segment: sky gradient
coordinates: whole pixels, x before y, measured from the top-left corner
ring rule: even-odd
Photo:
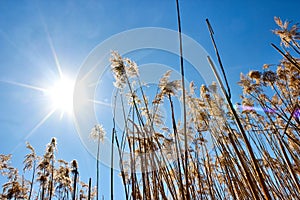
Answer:
[[[38,154],[42,155],[46,145],[52,137],[58,138],[58,152],[57,157],[69,161],[77,158],[82,181],[87,182],[89,177],[95,177],[95,161],[82,145],[75,128],[72,118],[57,112],[47,116],[51,110],[49,99],[43,92],[27,86],[34,86],[42,88],[49,88],[59,75],[57,67],[58,61],[63,73],[74,79],[85,59],[96,46],[112,35],[135,28],[150,27],[159,27],[177,30],[176,1],[166,0],[141,1],[135,0],[103,1],[82,0],[68,1],[16,1],[2,0],[0,4],[0,128],[0,154],[6,154],[13,153],[13,165],[21,169],[23,159],[26,153],[25,142],[28,141],[35,147]],[[214,30],[217,44],[236,100],[241,91],[237,85],[240,72],[246,73],[251,69],[261,69],[264,63],[277,64],[281,56],[270,46],[270,42],[278,44],[279,40],[270,30],[277,28],[273,19],[275,15],[284,20],[288,19],[294,22],[300,22],[299,10],[300,2],[295,0],[277,1],[256,0],[250,1],[241,1],[179,0],[182,20],[182,32],[200,43],[216,62],[214,51],[204,19],[208,18]],[[109,199],[109,181],[108,168],[102,165],[100,194],[104,195],[105,199]],[[123,197],[122,187],[116,186],[119,191]],[[120,180],[116,177],[116,185],[120,184]],[[0,175],[0,184],[5,181]]]

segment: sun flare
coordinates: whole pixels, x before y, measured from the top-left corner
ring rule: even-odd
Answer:
[[[54,83],[53,86],[48,89],[47,92],[50,98],[51,104],[52,102],[52,107],[56,110],[61,111],[62,114],[66,113],[68,114],[72,114],[73,112],[73,97],[74,85],[74,81],[66,77],[62,77],[62,78]]]

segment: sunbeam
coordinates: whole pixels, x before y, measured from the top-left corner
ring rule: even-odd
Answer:
[[[55,111],[55,109],[53,109],[41,119],[40,122],[37,123],[35,127],[33,127],[33,128],[24,138],[25,140],[29,138],[45,121],[46,123],[46,121]]]
[[[34,132],[48,120],[52,115],[55,111],[55,109],[51,109],[53,110],[49,110],[51,111],[49,112],[34,126],[28,134],[24,137],[23,138],[16,146],[12,151],[11,153],[13,154],[18,148],[19,146],[24,144],[24,140],[25,141],[30,137],[31,137]]]
[[[89,99],[88,101],[99,105],[103,105],[108,107],[112,107],[112,105],[108,103],[106,103],[102,101],[100,101]]]
[[[1,80],[1,82],[6,83],[13,85],[14,85],[26,88],[35,90],[44,92],[48,91],[44,88],[39,87],[32,85],[27,84],[11,81],[7,81]]]
[[[39,11],[40,19],[42,24],[44,28],[44,30],[47,36],[48,43],[50,47],[55,63],[57,69],[60,77],[61,79],[63,75],[61,66],[55,49],[53,43],[52,37],[50,35],[47,24],[46,24],[43,16],[40,11],[39,9]]]
[[[47,36],[48,42],[51,49],[52,54],[55,61],[56,66],[59,73],[59,76],[62,77],[63,75],[60,63],[55,49],[53,43],[52,39],[48,31],[47,27],[45,27],[45,29]]]
[[[63,76],[63,77],[53,82],[52,86],[48,87],[47,89],[32,85],[28,84],[11,81],[7,81],[1,80],[1,82],[21,87],[34,90],[43,92],[44,95],[46,95],[51,104],[53,110],[60,110],[61,112],[60,119],[62,119],[64,115],[64,113],[66,113],[70,115],[73,113],[73,99],[74,81],[65,76]]]

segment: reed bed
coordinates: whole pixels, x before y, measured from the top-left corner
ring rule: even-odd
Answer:
[[[170,81],[171,71],[167,71],[161,78],[154,98],[150,99],[140,78],[137,64],[128,58],[124,58],[116,52],[111,53],[111,69],[115,79],[114,85],[118,89],[115,98],[122,102],[123,109],[121,114],[124,118],[124,127],[117,128],[113,119],[112,142],[118,149],[120,172],[126,199],[177,199],[299,199],[300,189],[300,105],[300,47],[299,43],[300,35],[297,24],[290,26],[289,22],[282,22],[280,18],[274,17],[279,28],[273,32],[281,38],[280,47],[271,44],[282,56],[282,60],[276,65],[264,65],[262,71],[251,71],[247,74],[241,74],[239,84],[243,90],[240,103],[232,104],[228,82],[225,87],[220,78],[218,83],[196,87],[192,81],[188,88],[182,87],[182,80]],[[37,156],[33,147],[27,142],[28,153],[24,160],[24,169],[20,172],[10,164],[11,155],[0,155],[0,174],[8,179],[2,187],[0,199],[95,199],[100,197],[98,187],[92,188],[91,179],[88,184],[80,181],[78,164],[76,160],[69,162],[56,159],[56,140],[54,137],[47,146],[44,156]],[[105,131],[101,125],[96,125],[90,133],[98,144],[98,153]],[[183,100],[186,111],[183,122],[178,114],[179,106],[173,102],[177,99]],[[111,199],[114,199],[114,178],[111,174]],[[164,116],[160,110],[163,105],[170,111]],[[97,174],[94,182],[98,182],[100,174],[97,161]],[[24,174],[31,174],[29,181]]]

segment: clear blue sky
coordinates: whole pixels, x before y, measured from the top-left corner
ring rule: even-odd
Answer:
[[[42,155],[46,144],[55,136],[58,140],[58,152],[57,157],[70,161],[75,158],[79,161],[79,167],[82,180],[87,182],[89,177],[95,177],[95,162],[82,145],[78,136],[72,119],[68,116],[60,117],[60,112],[55,112],[36,129],[32,131],[49,111],[49,100],[42,92],[13,84],[18,83],[46,88],[50,86],[54,79],[58,77],[58,73],[52,49],[54,50],[60,63],[63,73],[75,78],[83,61],[95,46],[113,35],[126,30],[143,27],[162,27],[177,30],[177,24],[175,0],[163,0],[143,1],[139,0],[99,1],[94,0],[44,1],[17,1],[1,0],[0,6],[0,154],[6,154],[14,152],[13,165],[20,168],[23,158],[26,153],[25,141],[29,141],[36,149],[39,155]],[[245,73],[252,69],[260,69],[264,63],[277,63],[281,56],[270,46],[271,42],[278,43],[279,39],[270,32],[276,27],[272,17],[277,16],[282,18],[300,22],[299,10],[300,2],[296,0],[276,1],[257,0],[245,1],[180,0],[182,23],[182,32],[194,39],[198,42],[215,58],[205,21],[208,17],[214,29],[215,37],[228,75],[230,83],[237,96],[240,91],[236,85],[241,71]],[[102,166],[101,192],[107,200],[109,196],[108,171],[106,167]],[[117,192],[123,192],[118,185]],[[0,184],[4,181],[0,176]],[[116,184],[121,183],[117,179]],[[30,136],[26,138],[30,132]]]

